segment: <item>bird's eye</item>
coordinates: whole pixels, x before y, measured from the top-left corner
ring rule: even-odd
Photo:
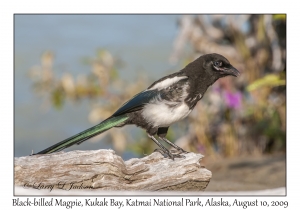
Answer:
[[[222,66],[222,62],[220,61],[215,61],[214,64],[215,66],[220,67]]]

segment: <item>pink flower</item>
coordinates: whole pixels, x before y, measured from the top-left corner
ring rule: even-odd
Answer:
[[[240,108],[242,100],[242,94],[239,92],[232,93],[227,91],[225,91],[224,94],[225,101],[226,105],[230,108],[236,109]]]

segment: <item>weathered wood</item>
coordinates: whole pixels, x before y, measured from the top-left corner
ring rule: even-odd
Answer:
[[[15,186],[22,186],[25,188],[50,189],[49,188],[66,190],[91,189],[111,190],[146,191],[204,191],[212,176],[211,172],[199,164],[203,156],[199,154],[192,153],[184,154],[185,158],[176,158],[174,161],[163,157],[160,153],[155,152],[150,155],[140,159],[136,158],[125,161],[111,150],[95,150],[93,151],[80,151],[62,152],[45,155],[38,155],[15,158],[14,175]]]

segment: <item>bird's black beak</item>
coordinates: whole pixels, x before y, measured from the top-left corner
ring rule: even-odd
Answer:
[[[229,75],[231,75],[237,77],[241,74],[240,73],[237,69],[232,66],[231,67],[226,69],[225,72]]]

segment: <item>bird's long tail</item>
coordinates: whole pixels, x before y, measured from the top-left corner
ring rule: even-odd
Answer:
[[[123,116],[121,115],[122,116],[117,116],[109,118],[94,126],[77,134],[66,139],[35,154],[33,155],[42,154],[47,154],[60,151],[71,146],[75,144],[79,144],[107,130],[108,130],[113,127],[120,125],[125,121],[129,118],[128,117],[124,115]]]

